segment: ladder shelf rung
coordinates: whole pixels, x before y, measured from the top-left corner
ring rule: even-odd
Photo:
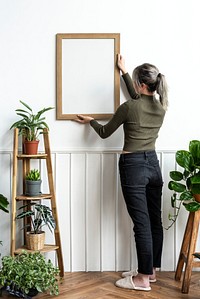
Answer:
[[[19,201],[27,200],[28,201],[36,201],[44,199],[51,199],[52,197],[52,195],[50,194],[42,194],[38,196],[30,197],[26,195],[22,195],[24,194],[16,196],[16,200]]]
[[[47,158],[47,154],[43,153],[39,153],[35,155],[20,154],[17,155],[17,158],[20,159],[45,159]]]
[[[59,246],[47,244],[45,244],[43,249],[42,250],[38,250],[42,253],[50,252],[59,248]],[[14,251],[15,254],[19,254],[24,250],[26,250],[28,252],[35,252],[37,251],[27,249],[27,248],[25,245],[19,248]]]

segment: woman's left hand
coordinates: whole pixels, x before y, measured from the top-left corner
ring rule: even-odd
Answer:
[[[76,119],[73,119],[77,122],[84,124],[90,123],[90,121],[94,119],[95,118],[93,118],[89,116],[79,115],[78,114]]]

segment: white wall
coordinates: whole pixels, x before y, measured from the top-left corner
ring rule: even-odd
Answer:
[[[157,65],[162,73],[166,75],[169,86],[169,96],[170,106],[162,129],[157,144],[158,151],[174,151],[181,148],[187,148],[190,139],[200,139],[197,130],[199,126],[198,110],[199,106],[198,91],[200,61],[199,57],[200,47],[199,33],[200,23],[198,11],[198,0],[162,0],[145,0],[141,1],[129,0],[44,0],[0,0],[0,94],[1,104],[0,117],[1,121],[0,140],[0,168],[3,175],[0,182],[0,191],[10,198],[11,155],[12,149],[12,133],[9,129],[11,124],[18,119],[14,110],[19,107],[19,100],[23,100],[31,105],[36,112],[40,108],[56,105],[55,56],[56,52],[55,41],[56,33],[121,33],[121,53],[125,56],[127,68],[131,73],[134,67],[143,62],[149,62]],[[100,139],[89,126],[82,126],[72,121],[56,121],[55,112],[50,111],[46,116],[50,127],[51,149],[55,154],[80,151],[84,155],[89,150],[101,152],[112,150],[114,154],[120,151],[123,143],[122,128],[111,137],[105,140]],[[61,154],[58,161],[62,166],[56,174],[56,178],[62,181],[68,174],[68,162]],[[4,214],[2,219],[6,219],[8,231],[3,229],[3,240],[7,243],[9,231],[9,219]],[[63,195],[57,189],[59,206],[64,202]],[[127,92],[121,89],[121,103],[127,98]],[[76,157],[73,165],[78,165],[80,156]],[[164,177],[168,178],[168,173],[165,167]],[[164,212],[164,217],[167,218],[168,208]],[[89,189],[90,185],[84,184],[83,188]],[[105,269],[109,268],[109,262],[105,265]],[[175,253],[177,256],[176,245],[174,243]],[[110,194],[112,200],[115,194]],[[74,86],[74,93],[78,87]],[[75,184],[70,187],[75,189]],[[9,251],[4,247],[3,251]],[[165,201],[169,200],[167,195]],[[98,201],[98,196],[94,199]],[[108,239],[113,237],[108,235]],[[170,256],[170,252],[165,253]]]
[[[0,114],[1,118],[0,149],[11,149],[12,145],[11,133],[8,128],[17,119],[14,110],[19,107],[19,99],[26,101],[36,110],[42,106],[55,106],[55,95],[56,91],[55,80],[55,33],[93,33],[116,32],[121,34],[121,52],[125,56],[128,69],[131,73],[135,66],[143,62],[150,62],[156,64],[168,80],[170,93],[169,92],[170,107],[157,144],[157,149],[173,149],[186,147],[190,139],[197,138],[198,116],[198,100],[197,91],[199,80],[199,71],[200,63],[199,56],[200,42],[198,38],[199,30],[198,0],[184,0],[180,2],[176,0],[145,0],[141,1],[127,0],[123,1],[115,0],[30,0],[0,0],[0,35],[1,39],[0,56],[0,87],[1,109]],[[55,112],[49,112],[47,118],[51,128],[52,140],[52,148],[57,150],[69,148],[91,147],[112,148],[122,148],[121,132],[115,133],[111,138],[102,141],[92,130],[70,121],[55,121]],[[125,100],[122,92],[121,101]]]

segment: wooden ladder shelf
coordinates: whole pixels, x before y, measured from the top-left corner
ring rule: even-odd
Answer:
[[[195,254],[197,238],[198,238],[199,223],[200,219],[200,210],[197,210],[199,211],[189,213],[188,219],[183,239],[178,262],[175,275],[175,280],[180,281],[183,270],[184,265],[185,265],[184,274],[182,284],[182,293],[188,293],[189,289],[192,271],[193,268],[200,267],[200,261],[195,258],[194,254]]]
[[[55,251],[57,255],[57,259],[58,265],[60,272],[60,276],[63,277],[64,275],[63,259],[62,254],[61,242],[59,226],[55,192],[54,187],[52,166],[49,136],[48,130],[44,129],[43,139],[44,141],[44,153],[40,153],[36,155],[26,155],[18,152],[19,140],[17,127],[14,131],[13,154],[13,166],[12,189],[12,213],[11,236],[11,255],[13,256],[16,254],[18,254],[24,249],[30,252],[26,247],[25,242],[20,248],[16,248],[16,220],[17,202],[21,201],[25,204],[31,201],[40,201],[45,199],[50,201],[53,216],[55,220],[56,226],[55,231],[54,229],[55,244],[45,244],[44,249],[41,250],[42,253],[53,251]],[[36,197],[29,197],[24,195],[25,187],[25,180],[26,174],[30,171],[31,161],[33,159],[44,159],[45,161],[48,179],[49,194],[42,194]],[[18,166],[19,160],[22,160],[22,170],[23,192],[22,196],[17,194],[18,179],[17,181],[18,173]]]

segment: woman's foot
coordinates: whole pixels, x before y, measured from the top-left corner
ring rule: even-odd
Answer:
[[[137,270],[133,270],[131,271],[123,272],[121,276],[124,278],[130,276],[135,276],[139,273],[138,272]],[[149,276],[149,282],[151,283],[156,282],[156,268],[153,268],[153,274]]]
[[[128,276],[124,278],[117,281],[116,281],[115,285],[118,287],[126,289],[141,291],[150,291],[151,289],[149,282],[149,280],[148,276],[146,277],[141,277],[144,275],[139,274],[138,275],[134,277],[135,276]]]
[[[152,282],[156,282],[156,268],[153,268],[153,274],[149,276],[149,281]]]
[[[132,277],[133,283],[134,283],[136,287],[149,288],[150,286],[149,279],[149,275],[146,275],[139,273],[137,275]]]

